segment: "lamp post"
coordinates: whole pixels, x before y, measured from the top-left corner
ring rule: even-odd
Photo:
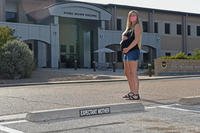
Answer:
[[[75,58],[74,63],[74,69],[77,70],[77,60]]]

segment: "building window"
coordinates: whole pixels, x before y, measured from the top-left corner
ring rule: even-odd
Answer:
[[[17,22],[17,13],[15,12],[6,12],[6,21],[9,22]]]
[[[200,36],[200,26],[197,26],[197,36]]]
[[[171,56],[171,53],[170,52],[166,52],[165,55],[166,56]]]
[[[74,53],[74,45],[71,45],[69,46],[70,54],[72,54]]]
[[[187,33],[189,37],[191,34],[191,26],[189,24],[187,27]]]
[[[158,33],[158,23],[156,21],[154,24],[154,33]]]
[[[110,21],[106,20],[105,23],[105,30],[110,30]]]
[[[147,21],[143,21],[142,24],[143,28],[143,32],[148,32],[148,22]]]
[[[177,35],[181,35],[182,33],[182,25],[181,24],[177,24]]]
[[[121,19],[117,19],[117,30],[122,30],[122,20]]]
[[[165,34],[170,34],[170,24],[169,23],[165,23]]]
[[[61,45],[60,48],[60,52],[62,53],[66,53],[66,45]]]
[[[63,63],[67,62],[66,61],[66,45],[60,45],[60,53],[61,51],[60,56],[60,61]]]

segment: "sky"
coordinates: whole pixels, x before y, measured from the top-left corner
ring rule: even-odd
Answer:
[[[112,4],[123,5],[139,7],[149,8],[165,10],[176,11],[180,12],[184,12],[191,13],[200,14],[200,0],[73,0],[75,1],[79,1],[92,3],[107,4]]]

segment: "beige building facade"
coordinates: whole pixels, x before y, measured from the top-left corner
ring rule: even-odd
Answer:
[[[99,63],[123,62],[121,58],[122,54],[119,47],[119,43],[121,38],[121,34],[125,28],[127,15],[130,10],[136,10],[139,12],[141,25],[143,26],[143,31],[142,46],[140,64],[145,64],[153,62],[154,59],[161,56],[170,55],[174,55],[179,52],[184,52],[189,55],[192,55],[194,49],[200,49],[200,14],[193,14],[189,12],[179,12],[154,9],[121,5],[109,4],[100,4],[70,1],[60,0],[0,0],[0,26],[8,26],[14,29],[16,36],[28,43],[29,47],[33,50],[35,58],[37,61],[38,67],[52,67],[56,68],[61,67],[73,67],[75,59],[80,67],[88,68],[92,67],[92,62],[95,61]],[[105,47],[113,50],[113,53],[101,52],[94,52]]]

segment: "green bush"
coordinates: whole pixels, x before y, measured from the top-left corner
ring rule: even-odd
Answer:
[[[189,59],[196,60],[200,60],[200,50],[197,49],[193,52],[195,53],[191,56],[187,56],[185,53],[181,52],[178,53],[174,56],[164,56],[159,58],[164,59]]]
[[[32,52],[24,42],[17,40],[11,40],[13,41],[9,41],[5,44],[3,46],[0,53],[0,71],[1,75],[3,75],[7,78],[25,78],[30,77],[33,69],[34,64],[33,61],[34,60]]]
[[[164,56],[160,58],[162,59],[188,59],[190,58],[186,55],[184,54],[186,53],[180,52],[178,53],[174,56]]]
[[[188,59],[188,57],[184,52],[180,52],[175,55],[175,59]]]
[[[197,48],[194,52],[194,56],[193,54],[192,59],[199,60],[200,60],[200,50],[198,49]]]
[[[11,28],[7,27],[1,27],[0,25],[0,49],[7,41],[15,39],[14,34],[13,36],[14,32]]]

